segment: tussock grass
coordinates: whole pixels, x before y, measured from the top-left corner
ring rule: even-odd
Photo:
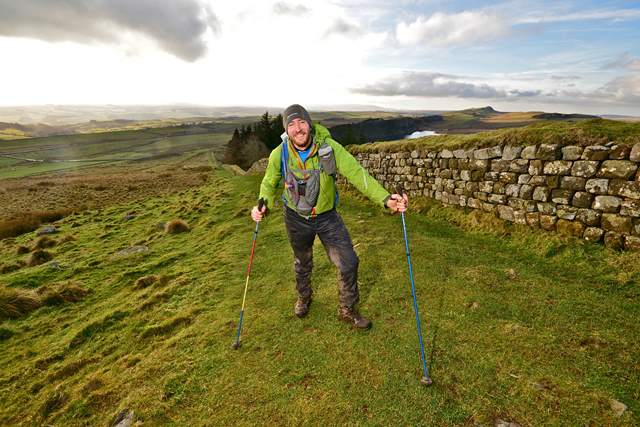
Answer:
[[[42,304],[41,300],[36,292],[32,290],[9,288],[3,285],[0,285],[0,320],[18,318],[40,307]]]
[[[594,119],[577,122],[544,122],[532,124],[521,128],[499,130],[466,135],[447,135],[433,136],[408,140],[380,142],[349,146],[349,150],[353,153],[368,152],[392,152],[414,150],[430,150],[466,148],[480,148],[499,145],[521,146],[539,144],[577,145],[584,146],[605,144],[612,141],[622,144],[632,145],[640,141],[640,123],[631,123],[602,119]]]
[[[20,245],[16,247],[16,253],[17,255],[21,255],[29,253],[30,251],[29,247],[22,245]]]
[[[60,283],[52,285],[45,285],[38,288],[36,292],[39,295],[43,305],[51,306],[71,302],[77,302],[83,299],[92,292],[77,282],[67,282],[65,283]]]
[[[161,275],[147,275],[137,279],[134,284],[135,289],[142,289],[148,287],[157,283],[163,285],[167,283],[169,279],[168,277]]]
[[[35,230],[43,224],[46,223],[59,220],[69,215],[74,212],[72,209],[55,209],[57,210],[45,211],[38,211],[26,212],[18,218],[0,221],[0,239],[11,237],[15,237]]]
[[[51,248],[56,246],[58,242],[54,239],[48,236],[40,236],[35,242],[33,245],[31,250],[34,251],[40,249],[44,249]]]
[[[190,227],[184,220],[180,219],[173,219],[165,224],[165,233],[170,234],[176,234],[190,231]]]
[[[36,249],[28,257],[26,262],[29,267],[31,267],[43,264],[53,259],[53,255],[49,252],[41,249]]]

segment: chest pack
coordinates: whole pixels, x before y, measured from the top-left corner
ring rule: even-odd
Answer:
[[[292,208],[302,215],[309,216],[315,215],[315,209],[320,191],[320,178],[322,172],[333,177],[335,183],[337,171],[335,156],[332,148],[328,143],[324,142],[320,145],[317,153],[318,157],[319,169],[314,169],[294,168],[289,163],[288,140],[286,139],[282,142],[281,149],[281,174],[284,180],[285,190],[289,198],[288,202],[283,192],[283,201],[285,205],[292,204]],[[338,201],[338,193],[336,188],[334,203],[334,209]]]

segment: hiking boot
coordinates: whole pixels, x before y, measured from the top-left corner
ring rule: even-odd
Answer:
[[[349,323],[354,327],[358,329],[368,329],[372,326],[372,322],[368,319],[362,316],[358,311],[358,310],[352,307],[339,307],[338,311],[338,315],[339,319],[347,323]]]
[[[305,317],[308,313],[312,298],[306,298],[298,297],[298,298],[295,304],[294,311],[294,312],[297,317],[301,318]]]

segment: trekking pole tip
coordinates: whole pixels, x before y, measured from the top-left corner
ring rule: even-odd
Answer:
[[[235,341],[237,342],[234,342],[231,346],[232,349],[236,350],[240,348],[241,344],[239,341]]]
[[[432,385],[433,382],[431,378],[427,376],[422,376],[421,380],[420,381],[423,386],[428,386]]]

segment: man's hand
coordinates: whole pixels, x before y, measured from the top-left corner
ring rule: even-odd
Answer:
[[[267,210],[266,205],[262,205],[262,207],[260,210],[258,205],[257,205],[252,208],[251,212],[251,216],[253,220],[257,222],[261,221],[264,216],[265,215]]]
[[[406,211],[408,206],[408,196],[405,194],[402,195],[398,194],[392,194],[386,203],[387,208],[388,208],[394,213],[402,213]]]

